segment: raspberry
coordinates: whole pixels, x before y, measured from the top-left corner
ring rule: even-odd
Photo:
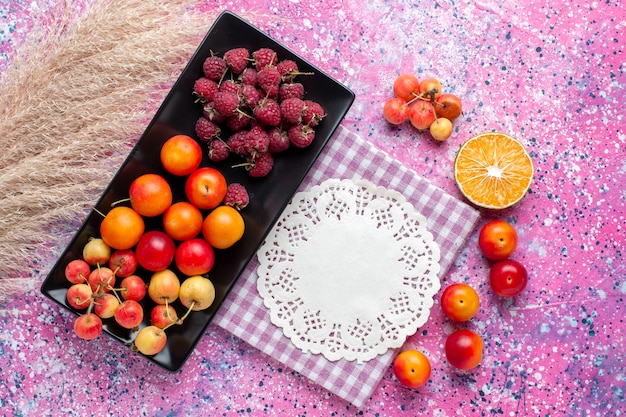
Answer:
[[[205,77],[211,80],[218,82],[222,79],[228,68],[225,61],[221,57],[215,56],[210,56],[204,61],[203,66],[203,70]]]
[[[298,67],[296,62],[292,60],[283,60],[277,64],[277,68],[279,71],[284,82],[293,82],[296,76],[301,75],[313,75],[313,72],[303,72],[299,71]]]
[[[227,144],[231,151],[236,154],[244,157],[248,156],[245,146],[245,142],[246,136],[248,132],[247,130],[242,130],[232,134],[227,140]]]
[[[247,85],[256,86],[257,84],[257,71],[255,68],[249,67],[245,69],[244,69],[242,73],[240,74],[239,78],[242,84]]]
[[[268,132],[269,140],[270,138],[269,144],[268,151],[274,153],[279,153],[289,149],[290,143],[287,131],[284,130],[278,127],[274,127]]]
[[[279,85],[266,85],[264,90],[263,88],[262,90],[265,94],[265,96],[270,98],[277,99],[278,97],[278,93]]]
[[[247,107],[253,109],[263,97],[262,93],[253,86],[248,84],[243,84],[240,93],[243,104]]]
[[[279,88],[278,95],[279,100],[283,101],[289,98],[293,98],[294,97],[302,99],[304,96],[304,88],[303,84],[295,82],[290,83],[284,83],[280,84]]]
[[[264,98],[256,106],[253,111],[256,118],[259,122],[267,126],[278,126],[282,119],[280,111],[280,107],[276,100],[269,98]]]
[[[310,126],[316,126],[325,116],[324,110],[320,104],[314,101],[310,100],[305,100],[305,108],[302,119],[304,123]]]
[[[305,148],[309,146],[313,141],[315,136],[315,131],[308,125],[304,125],[300,124],[292,127],[288,130],[288,136],[291,144],[298,148]]]
[[[194,86],[193,93],[196,97],[196,102],[201,102],[205,103],[213,100],[215,94],[218,90],[218,85],[216,82],[205,77],[201,77],[195,81]]]
[[[218,138],[214,138],[216,139],[211,140],[208,147],[209,151],[208,152],[209,159],[214,162],[221,162],[227,159],[230,153],[230,149],[227,144],[227,143],[222,140]]]
[[[244,140],[244,150],[247,155],[251,155],[253,159],[259,154],[267,152],[269,147],[270,140],[269,136],[265,130],[259,126],[257,126],[249,130]]]
[[[231,116],[235,113],[238,107],[239,103],[239,96],[236,94],[229,91],[220,91],[215,94],[214,101],[214,105],[216,110],[222,115],[227,116],[225,117]]]
[[[289,82],[293,81],[293,77],[298,73],[298,67],[296,61],[286,59],[279,62],[276,66],[281,76],[283,81]]]
[[[251,49],[244,47],[233,47],[220,56],[210,55],[203,63],[203,76],[195,81],[193,91],[195,101],[203,106],[202,116],[196,122],[195,130],[199,139],[208,143],[209,161],[222,162],[234,154],[244,159],[243,163],[236,164],[232,167],[245,167],[251,177],[265,177],[273,170],[275,155],[292,147],[307,148],[315,138],[315,128],[326,115],[321,103],[305,98],[304,84],[295,81],[296,76],[313,73],[301,72],[295,60],[289,59],[279,61],[276,51],[270,48],[260,48],[251,53]],[[241,188],[238,192],[232,191],[224,201],[240,210],[249,202],[247,191],[239,184]],[[219,138],[225,131],[231,134],[226,141]]]
[[[233,80],[229,79],[227,79],[222,82],[219,86],[219,91],[230,92],[235,94],[239,94],[240,90],[240,84]]]
[[[301,123],[302,119],[302,115],[304,110],[305,104],[303,100],[295,97],[284,100],[280,103],[280,108],[283,121],[284,121],[290,124],[296,124]]]
[[[275,66],[277,62],[277,55],[275,51],[269,48],[261,48],[252,53],[252,56],[254,61],[254,65],[257,70],[260,70],[268,66]]]
[[[276,67],[267,67],[262,69],[257,72],[257,84],[262,87],[264,85],[279,85],[281,81],[281,75]]]
[[[268,175],[271,171],[273,167],[274,163],[274,159],[271,153],[267,152],[258,155],[258,157],[253,161],[251,166],[248,172],[250,176],[255,178],[264,177]]]
[[[203,141],[208,142],[215,138],[219,136],[221,132],[220,128],[214,123],[210,120],[202,116],[196,122],[195,127],[195,131],[199,139]]]
[[[265,126],[258,121],[259,120],[254,117],[251,117],[250,122],[250,129],[251,129],[258,126],[258,127],[262,127],[265,128]]]
[[[212,100],[211,102],[207,102],[203,107],[203,116],[211,121],[215,123],[222,123],[225,119],[225,117],[218,112],[215,108],[214,103]]]
[[[223,57],[230,70],[239,75],[247,66],[250,56],[248,49],[244,48],[234,48],[224,53]]]
[[[278,93],[279,86],[281,82],[281,76],[276,67],[267,67],[263,69],[258,71],[257,76],[257,83],[261,90],[269,96],[272,97],[277,97]]]
[[[226,118],[226,127],[232,131],[239,131],[244,129],[248,127],[250,123],[250,116],[242,112],[237,112],[233,115]]]
[[[238,183],[232,183],[227,186],[226,193],[222,203],[225,205],[230,206],[238,210],[245,208],[249,202],[249,197],[248,193],[246,189],[242,184]]]

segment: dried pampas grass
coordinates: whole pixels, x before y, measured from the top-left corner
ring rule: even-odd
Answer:
[[[154,2],[142,0],[113,0],[87,9],[79,20],[71,16],[72,2],[68,0],[58,14],[46,17],[47,24],[40,25],[15,57],[0,82],[0,301],[5,301],[17,291],[32,289],[52,265],[55,257],[45,251],[60,251],[60,236],[67,237],[82,221],[128,154],[217,15],[200,15],[189,8],[185,1]]]

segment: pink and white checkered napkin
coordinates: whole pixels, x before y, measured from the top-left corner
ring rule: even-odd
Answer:
[[[341,125],[334,134],[297,191],[305,191],[329,178],[350,179],[364,179],[381,186],[401,192],[405,197],[427,220],[427,226],[441,250],[439,278],[443,277],[478,221],[479,214],[475,209],[453,197],[402,165],[396,160],[382,151],[378,150]],[[257,274],[258,260],[254,258],[239,279],[216,314],[214,322],[281,363],[305,376],[340,397],[359,407],[363,406],[378,385],[383,375],[389,368],[396,352],[392,349],[374,359],[360,364],[355,361],[342,360],[331,362],[323,356],[301,351],[283,334],[282,329],[271,323],[270,314],[257,290]]]

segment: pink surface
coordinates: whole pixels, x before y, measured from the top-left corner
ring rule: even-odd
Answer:
[[[352,88],[357,98],[342,125],[391,155],[459,199],[451,168],[459,145],[473,134],[495,129],[517,136],[527,147],[535,164],[535,182],[520,205],[501,213],[483,212],[481,224],[497,216],[514,223],[521,240],[515,257],[525,263],[532,274],[525,294],[507,301],[493,295],[485,281],[489,264],[478,254],[475,231],[441,285],[464,280],[477,288],[483,304],[479,313],[467,326],[485,336],[485,358],[478,369],[461,375],[449,367],[442,352],[445,335],[457,327],[444,319],[436,304],[428,324],[407,342],[428,354],[434,369],[430,383],[418,392],[400,387],[389,369],[365,406],[360,410],[212,324],[180,373],[170,374],[135,356],[118,343],[103,338],[97,343],[83,343],[72,334],[70,315],[42,297],[36,287],[0,308],[0,405],[6,415],[190,415],[387,416],[391,415],[478,416],[614,416],[625,415],[624,298],[626,294],[624,249],[626,221],[626,135],[624,131],[624,9],[618,0],[589,3],[527,1],[523,6],[492,0],[469,1],[409,2],[374,0],[370,2],[310,2],[257,0],[246,6],[220,0],[201,5],[206,9],[231,9]],[[465,110],[453,138],[440,145],[407,127],[392,128],[381,119],[381,104],[391,93],[391,83],[399,71],[440,78],[446,90],[463,97]],[[0,2],[0,69],[6,68],[30,28],[34,9],[50,7],[48,2]],[[63,248],[52,246],[54,250],[35,254],[36,275],[41,282]]]

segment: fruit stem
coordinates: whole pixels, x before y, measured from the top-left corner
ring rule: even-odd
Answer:
[[[164,331],[175,324],[179,324],[183,322],[186,319],[193,309],[193,306],[194,308],[196,302],[194,301],[192,301],[187,311],[178,321],[174,321],[166,326],[162,329]]]
[[[95,303],[95,300],[93,296],[91,298],[90,305],[88,307],[86,314],[90,314],[92,311],[93,307]]]
[[[118,291],[122,291],[125,289],[121,288],[110,288],[110,289],[113,293],[113,295],[117,298],[120,303],[122,303],[122,301],[121,299],[117,293]]]
[[[289,71],[282,77],[284,78],[285,76],[290,77],[295,77],[299,75],[315,75],[315,73],[313,72],[307,72],[293,71]]]
[[[243,116],[247,117],[251,119],[254,117],[248,114],[244,111],[237,107],[236,109],[236,113],[237,112]]]
[[[238,168],[243,167],[248,168],[252,165],[254,165],[250,162],[245,162],[237,164],[231,166],[231,168]]]
[[[418,95],[414,93],[411,93],[416,97],[414,97],[406,103],[405,102],[404,106],[408,106],[419,100],[427,101],[431,101],[424,95]]]
[[[166,317],[171,321],[169,322],[174,322],[177,320],[174,320],[170,312],[170,309],[168,308],[167,307],[165,313]]]
[[[97,267],[97,269],[99,281],[97,285],[95,293],[95,297],[97,298],[103,295],[106,289],[110,287],[110,285],[106,281],[102,279],[102,274],[100,265],[98,262]]]
[[[118,200],[111,203],[111,207],[115,207],[117,205],[121,203],[128,202],[130,201],[130,198],[123,198],[125,199]]]
[[[95,207],[93,208],[94,212],[95,212],[102,216],[103,218],[107,216],[96,208]]]
[[[194,301],[192,301],[187,311],[180,319],[181,322],[184,321],[191,312],[193,310],[193,306],[194,308],[196,302]]]
[[[220,80],[218,82],[218,87],[222,85],[222,83],[225,79],[226,73],[227,75],[228,70],[224,71],[220,78]]]

